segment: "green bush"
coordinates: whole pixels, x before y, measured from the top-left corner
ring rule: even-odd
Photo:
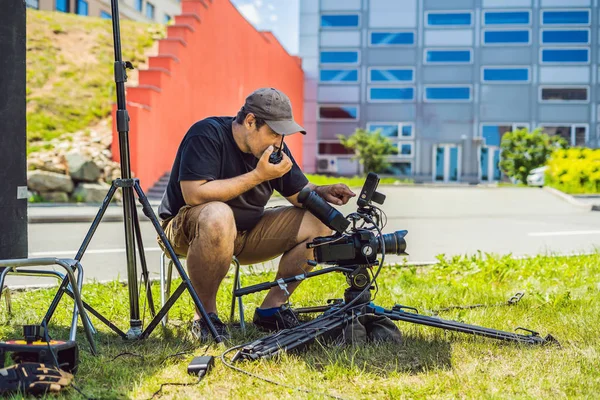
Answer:
[[[372,132],[358,128],[351,136],[347,137],[343,135],[338,135],[339,140],[345,148],[354,150],[355,155],[352,160],[358,159],[361,165],[363,165],[365,172],[381,173],[391,165],[387,160],[387,155],[397,154],[398,150],[391,141],[386,137],[382,136],[379,130]]]
[[[561,136],[550,136],[544,133],[539,128],[531,132],[526,129],[521,129],[507,133],[502,137],[501,146],[501,150],[502,158],[499,165],[503,172],[508,176],[517,180],[522,183],[526,183],[526,177],[532,169],[545,165],[547,160],[555,149],[568,147],[566,142]]]
[[[600,193],[600,149],[576,148],[556,150],[552,155],[548,162],[548,169],[546,172],[546,184],[562,191],[573,194],[592,193]]]

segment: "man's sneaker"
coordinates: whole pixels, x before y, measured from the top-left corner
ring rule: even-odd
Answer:
[[[253,322],[260,330],[273,332],[281,330],[293,328],[301,324],[293,310],[286,303],[277,309],[258,310],[258,307],[255,311]]]
[[[193,336],[197,339],[201,341],[207,341],[213,339],[213,337],[205,320],[202,317],[198,320],[194,320],[192,324],[191,332]],[[215,313],[207,313],[214,326],[219,336],[223,339],[229,339],[230,336],[227,327],[219,318]]]

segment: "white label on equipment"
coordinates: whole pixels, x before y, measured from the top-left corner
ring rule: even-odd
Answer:
[[[17,189],[17,199],[27,199],[28,197],[28,195],[27,186],[18,186]]]

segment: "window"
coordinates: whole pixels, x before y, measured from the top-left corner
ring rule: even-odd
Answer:
[[[541,63],[589,63],[589,49],[568,49],[546,48],[541,48]]]
[[[414,100],[414,87],[370,87],[368,94],[368,101],[373,102],[389,102],[406,101],[410,101]]]
[[[542,11],[542,25],[589,25],[590,21],[590,10],[553,10],[551,11]]]
[[[426,25],[430,27],[434,27],[441,26],[445,27],[450,26],[472,26],[472,12],[450,12],[446,11],[444,12],[430,12],[426,13]]]
[[[584,124],[579,124],[577,125],[542,125],[543,131],[549,135],[553,136],[557,135],[563,137],[567,142],[571,146],[585,146],[588,140],[588,126]]]
[[[163,22],[166,24],[168,24],[171,20],[171,16],[170,16],[166,14],[165,14],[163,18]]]
[[[471,56],[472,50],[468,49],[458,50],[448,50],[425,50],[425,63],[453,64],[464,63],[470,63],[472,58]]]
[[[319,120],[346,121],[353,121],[358,120],[358,106],[348,105],[320,105],[319,108]]]
[[[519,44],[526,45],[530,44],[530,30],[529,29],[525,30],[483,30],[483,43],[486,44],[498,45],[511,44]]]
[[[572,87],[568,88],[562,87],[540,87],[540,101],[545,102],[588,102],[588,87]]]
[[[320,82],[333,83],[354,83],[358,82],[358,69],[320,69]]]
[[[143,2],[143,0],[134,0],[134,6],[137,11],[142,12]]]
[[[554,29],[542,29],[542,44],[589,44],[589,29],[574,30]]]
[[[385,174],[397,176],[408,176],[412,175],[412,161],[391,161],[390,166],[383,171],[382,174]]]
[[[344,28],[359,27],[359,22],[360,22],[358,14],[346,14],[342,15],[321,15],[321,28]]]
[[[88,5],[87,1],[83,0],[78,0],[77,3],[77,13],[78,15],[87,16],[88,14]]]
[[[69,12],[69,4],[68,0],[56,0],[56,10],[62,12]]]
[[[394,144],[394,145],[398,150],[397,156],[409,157],[413,157],[413,143],[411,142],[399,142]]]
[[[382,136],[392,139],[402,139],[413,138],[413,123],[399,122],[377,122],[375,123],[367,123],[367,130],[373,132],[379,130]]]
[[[414,68],[369,68],[369,82],[374,83],[399,82],[414,82]]]
[[[320,62],[323,64],[358,64],[359,58],[359,51],[320,51]]]
[[[26,0],[26,7],[29,8],[35,9],[39,9],[39,0]]]
[[[527,129],[529,128],[528,124],[514,123],[516,124],[481,124],[481,135],[484,140],[484,144],[487,146],[499,146],[502,138],[504,134],[517,130],[522,129]]]
[[[425,101],[429,102],[452,101],[471,101],[471,86],[425,86]]]
[[[322,141],[318,143],[318,154],[325,155],[354,155],[354,150],[345,148],[339,141]]]
[[[394,46],[413,45],[415,42],[415,36],[414,32],[371,32],[370,37],[369,44],[372,46],[385,47]]]
[[[150,19],[154,19],[155,9],[154,5],[150,3],[147,3],[146,6],[146,17]]]
[[[110,13],[103,11],[101,11],[100,16],[103,19],[110,19],[112,18]]]
[[[510,82],[527,83],[530,81],[529,74],[529,67],[482,67],[482,82],[489,83],[499,82],[504,83]]]
[[[484,25],[530,25],[531,16],[530,11],[485,11],[484,14]]]

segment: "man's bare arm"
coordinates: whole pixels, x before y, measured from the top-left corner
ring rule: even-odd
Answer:
[[[242,194],[256,186],[262,182],[255,171],[252,171],[234,178],[210,181],[205,180],[191,181],[181,181],[180,185],[185,203],[192,206],[203,204],[212,201],[217,201],[226,202]]]

